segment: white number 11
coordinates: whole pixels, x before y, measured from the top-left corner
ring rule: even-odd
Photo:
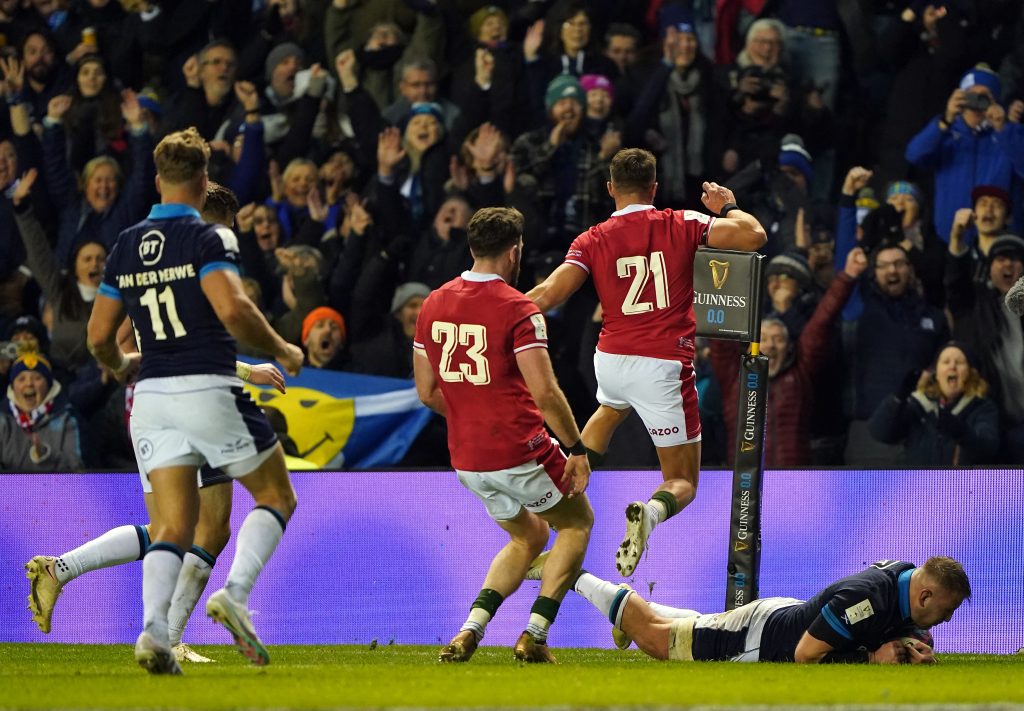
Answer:
[[[175,338],[186,336],[186,330],[181,322],[176,309],[174,295],[171,287],[167,286],[158,295],[156,288],[148,288],[138,302],[148,308],[155,340],[159,341],[166,340],[167,336],[162,318],[160,313],[159,304],[163,304],[167,312],[168,319],[171,325]]]

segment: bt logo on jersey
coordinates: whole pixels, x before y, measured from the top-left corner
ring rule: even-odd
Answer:
[[[139,245],[139,256],[142,262],[146,266],[152,266],[159,262],[161,258],[165,239],[163,233],[157,230],[152,230],[142,236]]]

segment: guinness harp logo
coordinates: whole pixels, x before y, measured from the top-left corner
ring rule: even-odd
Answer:
[[[745,551],[750,547],[747,543],[743,541],[738,540],[734,542],[734,552],[740,552]]]
[[[711,259],[709,263],[712,273],[713,286],[716,290],[720,290],[725,284],[728,277],[730,262],[726,261],[720,261]]]
[[[753,451],[755,445],[751,442],[745,441],[741,441],[740,446],[740,452],[746,452]]]

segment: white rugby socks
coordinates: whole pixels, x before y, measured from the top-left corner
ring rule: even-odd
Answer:
[[[654,613],[663,618],[676,619],[686,618],[699,616],[701,613],[695,610],[680,608],[676,608],[661,604],[647,601],[648,605]]]
[[[192,613],[208,582],[215,559],[202,549],[194,546],[192,550],[185,554],[168,613],[169,639],[172,647],[180,644],[184,629]]]
[[[58,557],[54,567],[59,582],[64,583],[90,571],[122,564],[140,559],[148,542],[144,527],[125,525],[110,530],[98,537]]]
[[[235,556],[225,586],[227,592],[238,604],[247,605],[249,595],[257,577],[281,540],[285,527],[285,520],[278,512],[268,507],[259,506],[251,511],[239,529]]]
[[[143,561],[143,586],[144,630],[152,635],[159,643],[168,644],[168,612],[182,564],[183,553],[178,547],[170,543],[156,542],[149,549]]]
[[[593,604],[614,626],[619,627],[628,597],[633,594],[632,590],[600,579],[591,574],[584,572],[579,577],[574,586],[574,590]]]

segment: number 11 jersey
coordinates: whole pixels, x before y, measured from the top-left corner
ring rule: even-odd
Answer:
[[[418,357],[426,356],[434,372],[447,407],[448,440],[453,468],[461,471],[482,472],[509,469],[533,460],[551,445],[542,416],[519,370],[515,354],[531,348],[548,348],[545,320],[535,304],[495,274],[482,274],[468,271],[429,294],[418,316],[414,346]]]
[[[695,211],[656,210],[651,206],[631,205],[580,235],[569,248],[565,261],[587,271],[593,279],[602,307],[604,321],[597,348],[604,353],[641,356],[690,362],[694,358],[696,328],[693,307],[693,263],[696,249],[705,243],[715,218]]]
[[[122,300],[137,333],[139,349],[144,355],[138,380],[185,375],[235,375],[236,343],[219,319],[201,288],[200,279],[212,271],[224,269],[237,271],[238,253],[237,238],[229,228],[204,223],[195,209],[183,204],[154,205],[147,219],[121,232],[107,262],[100,293],[111,298]]]

